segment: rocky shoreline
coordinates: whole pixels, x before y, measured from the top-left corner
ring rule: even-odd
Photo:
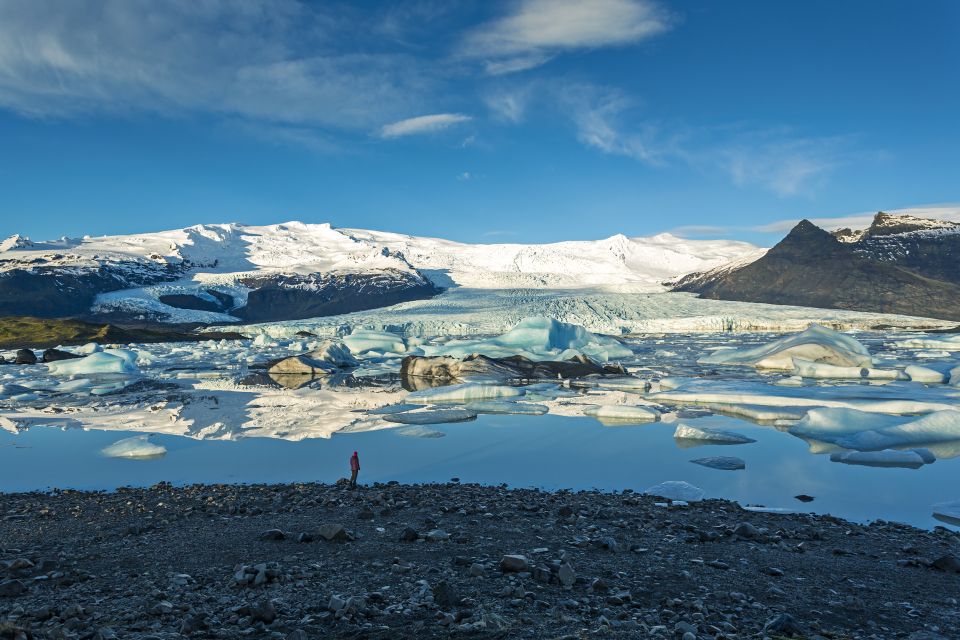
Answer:
[[[287,638],[525,638],[646,637],[685,640],[749,638],[908,638],[919,640],[960,637],[960,534],[942,527],[927,531],[886,521],[862,525],[827,516],[754,512],[720,499],[679,506],[637,493],[553,492],[451,483],[426,485],[377,484],[353,490],[338,484],[152,486],[114,491],[0,494],[0,638]]]

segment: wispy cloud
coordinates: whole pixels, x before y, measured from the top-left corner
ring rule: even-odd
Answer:
[[[488,73],[495,74],[511,73],[540,66],[561,52],[579,49],[631,45],[665,32],[671,27],[672,19],[664,9],[650,0],[593,0],[586,2],[579,0],[520,0],[510,14],[482,25],[467,34],[461,46],[462,55],[484,61]]]
[[[471,116],[455,113],[442,113],[419,116],[405,119],[382,126],[380,130],[380,138],[393,138],[435,132],[449,127],[453,125],[471,120]]]

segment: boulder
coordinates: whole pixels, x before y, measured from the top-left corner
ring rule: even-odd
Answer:
[[[53,348],[51,348],[44,351],[42,355],[42,361],[45,363],[63,360],[75,359],[82,358],[83,356]]]
[[[337,372],[339,369],[354,367],[360,363],[352,356],[348,347],[342,343],[327,339],[319,348],[309,352],[272,361],[267,366],[269,375],[289,375],[322,376]]]
[[[521,572],[529,570],[530,566],[530,562],[525,556],[516,554],[511,554],[509,555],[504,555],[500,563],[501,570],[504,572]]]
[[[16,352],[15,364],[37,364],[37,359],[36,354],[30,349],[21,349]]]

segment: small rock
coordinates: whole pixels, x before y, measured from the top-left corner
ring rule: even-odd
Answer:
[[[253,620],[263,622],[266,624],[271,624],[277,617],[277,612],[275,607],[271,601],[264,599],[249,607],[250,611],[250,615]]]
[[[764,624],[763,631],[766,634],[776,634],[792,636],[802,634],[803,631],[792,616],[786,613],[781,613],[770,619]]]
[[[526,556],[513,554],[515,555],[506,555],[501,559],[500,566],[502,571],[507,572],[521,572],[529,570],[530,564]]]
[[[328,541],[345,541],[349,539],[345,528],[342,524],[323,524],[318,531],[319,535]]]
[[[735,526],[733,532],[736,536],[747,539],[754,539],[760,536],[760,532],[752,523],[742,522]]]
[[[270,540],[277,541],[285,539],[285,535],[282,530],[278,529],[270,529],[260,534],[259,539],[264,541]]]
[[[357,515],[358,519],[365,520],[372,520],[375,515],[372,509],[368,507],[364,507],[359,511]]]
[[[448,540],[450,538],[450,534],[445,531],[441,529],[434,529],[428,532],[423,536],[427,541],[434,542],[439,542]]]
[[[19,595],[26,591],[26,587],[22,581],[18,580],[7,580],[0,583],[0,597],[14,597]]]
[[[435,603],[442,607],[452,607],[459,603],[460,599],[455,590],[447,581],[440,581],[432,588],[432,592]]]
[[[406,527],[401,534],[400,541],[407,542],[412,542],[416,541],[420,537],[418,532],[414,528]]]
[[[930,566],[936,569],[950,573],[960,573],[960,561],[956,556],[949,554],[941,557],[933,561]]]
[[[796,500],[806,503],[812,502],[815,498],[811,496],[804,494],[800,494],[796,496],[794,496]]]
[[[15,364],[37,364],[37,356],[31,349],[21,349],[16,352]]]
[[[558,578],[561,584],[565,587],[572,586],[576,580],[575,573],[572,567],[569,563],[562,563],[558,571]]]

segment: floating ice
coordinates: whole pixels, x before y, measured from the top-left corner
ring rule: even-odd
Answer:
[[[627,405],[590,405],[585,407],[583,411],[584,415],[595,418],[604,423],[614,423],[629,424],[652,422],[656,421],[660,413],[651,408]]]
[[[835,444],[845,448],[861,451],[879,451],[884,449],[941,443],[960,440],[960,411],[952,410],[937,411],[921,416],[889,416],[849,409],[813,409],[798,423],[787,430],[796,436]]]
[[[753,366],[762,369],[794,370],[793,358],[800,358],[808,361],[847,367],[870,367],[873,363],[867,348],[853,338],[817,325],[813,325],[805,331],[779,339],[771,343],[751,348],[719,350],[700,359],[699,363]]]
[[[960,500],[956,501],[945,502],[933,505],[933,517],[946,523],[960,526]]]
[[[894,344],[899,347],[913,349],[937,349],[947,351],[960,351],[960,334],[955,334],[951,335],[927,336],[896,341]]]
[[[882,450],[868,452],[854,451],[833,453],[830,457],[831,461],[854,465],[888,468],[905,468],[918,469],[928,463],[917,451]]]
[[[167,451],[162,445],[156,444],[149,441],[150,435],[139,435],[122,439],[108,446],[102,450],[102,454],[108,457],[115,457],[135,459],[149,459],[162,457]]]
[[[646,489],[643,493],[649,495],[665,498],[669,500],[679,500],[689,502],[697,502],[704,499],[705,492],[701,489],[684,481],[666,481]]]
[[[422,404],[445,403],[466,403],[470,402],[522,396],[524,392],[524,388],[501,385],[468,383],[464,384],[431,388],[413,392],[408,395],[406,399],[408,403]]]
[[[446,434],[441,431],[418,425],[417,425],[396,429],[395,433],[402,436],[409,437],[424,438],[431,439],[444,437]]]
[[[633,377],[624,377],[622,378],[600,378],[593,381],[596,388],[604,389],[630,391],[644,391],[651,388],[651,384],[649,381]]]
[[[409,404],[405,403],[401,403],[399,404],[393,404],[368,410],[366,414],[373,415],[384,415],[409,411],[422,408],[422,405]]]
[[[64,360],[47,363],[48,370],[53,374],[70,376],[83,375],[106,374],[125,374],[134,375],[140,373],[136,363],[137,354],[131,351],[116,349],[108,349],[77,359]]]
[[[478,416],[475,412],[464,409],[454,408],[449,409],[444,409],[395,413],[385,415],[384,420],[391,422],[402,424],[419,425],[452,423],[469,421],[473,420]]]
[[[877,369],[866,367],[848,367],[809,361],[799,358],[793,358],[795,373],[803,378],[826,379],[860,379],[883,380],[905,380],[910,378],[903,372],[893,369]]]
[[[741,459],[736,457],[720,456],[713,456],[702,458],[694,459],[690,462],[703,466],[720,470],[740,470],[745,469],[745,462]]]
[[[674,439],[703,441],[706,444],[724,444],[728,445],[752,443],[757,441],[753,439],[734,432],[706,428],[696,427],[679,423],[674,433]]]
[[[914,365],[910,365],[905,368],[904,372],[913,382],[938,384],[947,382],[949,378],[949,374],[931,368],[926,366]]]
[[[506,414],[529,415],[542,415],[547,413],[549,409],[546,405],[523,402],[499,401],[493,400],[491,401],[481,401],[468,403],[465,408],[469,411],[475,412],[479,414]]]
[[[462,357],[473,354],[479,354],[497,358],[520,355],[533,360],[566,360],[582,354],[601,362],[633,357],[633,352],[614,338],[593,334],[579,325],[564,323],[547,317],[532,317],[523,319],[511,330],[499,336],[487,339],[451,340],[442,345],[426,345],[422,348],[427,355],[444,355]]]
[[[94,342],[91,342],[74,349],[74,352],[78,354],[87,354],[87,355],[103,351],[103,348],[98,344]]]
[[[344,343],[352,353],[361,354],[371,352],[403,354],[408,350],[403,338],[396,334],[384,331],[377,331],[362,329],[355,329],[351,334],[343,338]]]

